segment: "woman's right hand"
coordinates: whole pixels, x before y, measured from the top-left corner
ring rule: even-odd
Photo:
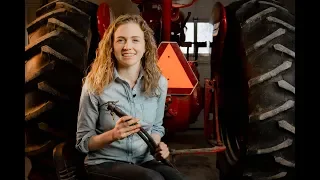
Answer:
[[[112,136],[115,141],[123,139],[128,136],[132,134],[140,131],[140,129],[141,125],[138,123],[139,119],[135,118],[134,118],[131,116],[123,116],[117,121],[115,126],[112,131],[113,131]],[[135,124],[136,123],[138,124]],[[136,125],[133,125],[134,124]]]

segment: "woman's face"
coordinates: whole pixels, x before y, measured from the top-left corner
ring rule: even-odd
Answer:
[[[145,43],[144,34],[138,24],[134,23],[128,23],[126,24],[120,25],[117,29],[114,34],[114,40],[113,44],[114,48],[114,54],[117,60],[119,68],[120,67],[125,67],[138,66],[138,64],[140,64],[142,58],[145,52]]]

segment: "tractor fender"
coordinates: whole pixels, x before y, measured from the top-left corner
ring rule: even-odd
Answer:
[[[98,30],[100,38],[101,39],[102,39],[104,34],[106,30],[112,22],[114,19],[114,15],[112,10],[108,4],[106,3],[101,3],[98,8],[97,15],[97,22]]]

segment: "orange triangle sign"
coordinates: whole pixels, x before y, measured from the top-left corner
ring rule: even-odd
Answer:
[[[168,94],[191,94],[196,85],[197,85],[198,81],[196,77],[188,63],[185,57],[181,51],[180,48],[176,42],[162,42],[159,46],[158,51],[159,57],[158,64],[163,74],[168,80]]]

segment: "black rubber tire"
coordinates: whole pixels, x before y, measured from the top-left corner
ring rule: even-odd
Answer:
[[[229,132],[235,131],[231,127],[233,123],[222,123],[222,137],[227,147],[227,151],[218,155],[217,163],[222,179],[230,179],[232,173],[241,171],[243,176],[248,179],[294,179],[295,155],[294,149],[295,139],[295,62],[294,63],[295,55],[295,17],[279,3],[272,1],[242,1],[233,3],[225,8],[229,11],[229,19],[233,15],[240,23],[242,39],[248,64],[251,68],[246,71],[250,78],[248,82],[248,107],[249,121],[245,131],[247,132],[244,144],[245,150],[245,154],[242,159],[241,153],[237,158],[237,152],[241,151],[228,143],[225,137],[227,136],[231,139],[236,139],[231,136],[237,133],[226,134],[226,128]],[[262,12],[261,16],[255,15]],[[228,16],[227,23],[229,23]]]
[[[25,127],[26,141],[25,153],[31,159],[33,169],[42,166],[47,169],[46,164],[55,169],[52,159],[53,148],[58,144],[68,139],[75,139],[78,105],[82,84],[82,79],[86,72],[88,65],[92,62],[99,39],[96,23],[96,14],[98,5],[82,0],[58,0],[49,3],[38,9],[36,13],[36,19],[27,26],[29,40],[29,44],[25,47]]]

